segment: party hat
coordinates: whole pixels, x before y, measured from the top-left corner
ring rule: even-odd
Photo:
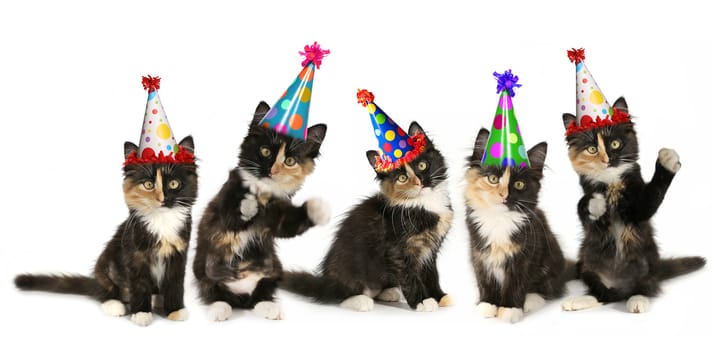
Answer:
[[[612,108],[602,92],[583,61],[585,60],[585,51],[583,48],[568,50],[568,59],[576,64],[576,120],[569,125],[566,131],[566,135],[590,129],[613,125],[629,121],[629,115],[622,111]]]
[[[357,93],[357,101],[368,110],[375,135],[379,142],[379,150],[380,156],[375,165],[376,172],[388,172],[398,168],[409,162],[421,154],[426,149],[426,139],[423,133],[410,136],[400,127],[382,110],[374,103],[374,96],[370,91],[359,89]]]
[[[146,108],[139,145],[139,152],[134,151],[129,154],[124,165],[135,164],[164,163],[194,163],[194,156],[183,147],[179,147],[173,134],[165,112],[160,100],[158,93],[160,86],[160,78],[149,75],[141,78],[144,89],[148,91],[148,96]]]
[[[512,74],[510,69],[501,74],[494,72],[493,74],[497,81],[497,92],[500,96],[491,131],[483,157],[481,161],[482,165],[491,166],[500,166],[505,167],[510,166],[529,167],[530,163],[520,131],[519,126],[512,103],[512,99],[515,95],[514,89],[522,86],[518,83],[519,77]]]
[[[306,45],[303,51],[298,53],[305,57],[302,63],[303,68],[294,81],[288,88],[260,122],[260,125],[266,128],[271,128],[279,133],[303,140],[307,139],[307,126],[314,74],[315,70],[319,68],[323,58],[329,54],[330,50],[322,50],[317,42],[312,45]]]

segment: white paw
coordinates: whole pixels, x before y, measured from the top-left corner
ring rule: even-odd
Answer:
[[[252,312],[259,317],[271,320],[283,320],[283,315],[281,309],[279,305],[273,302],[269,301],[261,301],[256,304]]]
[[[603,194],[599,193],[594,193],[589,201],[588,205],[589,217],[592,220],[596,220],[600,218],[606,211],[607,207],[605,198]]]
[[[131,316],[131,321],[135,323],[136,325],[144,327],[149,325],[152,322],[153,318],[153,314],[150,312],[138,312],[132,315]]]
[[[188,320],[189,316],[189,313],[186,308],[183,308],[172,312],[168,314],[167,319],[174,321],[184,321]]]
[[[454,305],[454,299],[451,295],[447,294],[440,299],[439,304],[440,307],[446,307]]]
[[[313,198],[306,201],[305,204],[308,216],[311,221],[316,225],[323,225],[327,224],[330,220],[330,208],[328,203],[319,198]]]
[[[111,299],[102,303],[101,307],[103,312],[107,315],[116,317],[120,316],[124,316],[126,314],[126,310],[125,306],[120,300]]]
[[[244,221],[248,221],[254,217],[258,212],[258,203],[257,199],[254,195],[250,194],[246,194],[244,199],[240,202],[240,208],[241,216]]]
[[[668,170],[673,173],[675,173],[679,171],[681,167],[680,159],[678,154],[673,149],[662,148],[659,152],[658,156],[658,160],[661,165]]]
[[[498,307],[495,305],[485,302],[481,302],[475,307],[475,312],[479,315],[485,318],[490,318],[494,317],[497,313]]]
[[[357,295],[348,298],[341,303],[340,306],[354,311],[363,312],[367,312],[372,310],[374,306],[374,300],[366,295]]]
[[[649,300],[647,297],[640,295],[633,295],[627,300],[626,307],[629,313],[644,313],[648,311],[650,304]]]
[[[432,312],[438,310],[439,306],[438,302],[433,298],[427,298],[417,305],[416,310],[418,312]]]
[[[526,296],[523,308],[523,312],[527,313],[541,309],[545,304],[545,300],[540,294],[536,293],[528,293]]]
[[[223,321],[228,320],[232,313],[232,307],[227,303],[223,301],[218,301],[213,303],[209,307],[207,312],[207,316],[210,321]]]
[[[388,302],[398,302],[402,299],[402,294],[397,286],[392,288],[389,288],[385,289],[376,296],[376,299],[381,301]]]
[[[563,303],[561,308],[565,311],[577,311],[591,308],[596,307],[602,305],[595,297],[588,295],[573,297],[567,299]]]
[[[520,322],[523,318],[524,312],[523,314],[523,309],[519,308],[513,308],[499,307],[497,314],[497,318],[510,323],[515,323]]]

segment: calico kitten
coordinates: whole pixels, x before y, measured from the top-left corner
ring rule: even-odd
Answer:
[[[490,132],[482,127],[477,137],[466,174],[465,200],[467,208],[467,225],[470,233],[471,259],[476,275],[480,297],[477,312],[485,317],[496,317],[512,323],[520,321],[525,313],[539,309],[545,304],[545,300],[562,296],[566,280],[570,277],[567,273],[567,264],[557,241],[549,226],[544,213],[537,207],[539,190],[547,147],[545,142],[539,143],[527,152],[531,168],[482,166],[481,162]],[[573,269],[572,263],[569,270]]]
[[[123,168],[124,174],[123,189],[126,203],[129,209],[129,217],[122,223],[97,260],[92,277],[76,275],[44,275],[24,274],[16,276],[15,283],[19,289],[87,295],[102,301],[102,310],[110,316],[124,316],[127,312],[126,302],[133,322],[141,326],[149,325],[153,319],[152,308],[158,309],[171,320],[182,321],[187,319],[188,314],[184,304],[184,275],[191,230],[191,209],[197,197],[197,167],[195,163],[164,163],[160,164],[128,164]],[[189,135],[178,144],[190,153],[194,152],[193,138]],[[124,148],[125,158],[139,150],[135,144],[126,141]]]
[[[207,314],[212,321],[223,321],[229,318],[233,307],[253,310],[255,314],[268,319],[282,319],[279,306],[273,302],[274,293],[282,274],[282,267],[277,255],[274,238],[288,238],[301,234],[313,226],[327,224],[330,216],[328,206],[319,199],[310,199],[298,208],[289,200],[302,185],[306,177],[312,173],[319,150],[326,133],[326,127],[323,123],[308,128],[307,141],[298,140],[258,125],[270,108],[265,102],[261,102],[258,106],[240,150],[238,167],[231,171],[227,181],[206,208],[198,229],[197,245],[193,268],[200,297],[204,303],[211,304]]]
[[[372,311],[375,298],[382,301],[399,302],[402,292],[409,306],[418,311],[434,311],[440,306],[448,306],[452,301],[440,288],[436,260],[439,249],[451,225],[453,214],[447,190],[447,170],[443,157],[427,137],[427,148],[421,155],[404,166],[390,172],[377,172],[376,176],[380,184],[381,191],[358,204],[348,212],[339,227],[331,247],[323,261],[318,275],[302,272],[286,272],[281,287],[296,293],[311,297],[320,302],[341,302],[341,306],[357,311]],[[424,132],[415,121],[409,127],[409,136]],[[378,152],[368,151],[367,156],[371,166],[375,168]]]
[[[649,305],[648,298],[659,294],[659,285],[662,280],[694,271],[705,265],[705,259],[701,257],[661,259],[654,238],[654,231],[649,221],[663,201],[666,192],[681,164],[675,151],[665,148],[660,150],[653,178],[648,184],[644,182],[638,160],[639,153],[637,136],[631,119],[625,123],[573,133],[566,137],[569,157],[574,170],[578,173],[584,193],[578,204],[578,214],[585,232],[584,238],[580,248],[578,265],[581,278],[588,287],[588,295],[569,299],[563,305],[564,311],[579,310],[617,301],[627,300],[627,311],[634,313],[647,312]],[[612,107],[628,114],[628,107],[624,98],[619,98]],[[562,117],[566,128],[577,118],[567,112]]]

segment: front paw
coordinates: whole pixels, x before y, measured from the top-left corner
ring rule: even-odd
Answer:
[[[500,307],[497,312],[497,318],[506,322],[513,323],[520,322],[523,318],[523,310],[520,308],[514,308]]]
[[[170,320],[175,321],[184,321],[188,320],[189,316],[189,313],[186,308],[182,308],[180,309],[172,312],[168,314],[167,318]]]
[[[246,194],[244,199],[240,202],[240,209],[241,217],[243,221],[248,221],[254,217],[258,212],[258,202],[256,197],[252,194]]]
[[[659,152],[658,156],[658,160],[661,165],[668,170],[673,173],[675,173],[679,171],[681,167],[680,159],[678,154],[674,150],[666,148],[662,148]]]
[[[327,224],[330,220],[330,208],[328,203],[319,198],[313,198],[306,201],[305,205],[308,217],[312,221],[314,225],[323,225]]]
[[[425,299],[417,305],[416,310],[418,312],[432,312],[438,310],[439,306],[438,302],[433,298],[429,298]]]
[[[150,312],[138,312],[131,315],[131,321],[136,324],[143,327],[147,326],[152,322],[153,318],[153,314]]]
[[[281,320],[284,318],[281,310],[278,304],[270,301],[261,301],[254,306],[253,313],[259,317],[271,320]]]
[[[594,221],[600,218],[606,211],[607,207],[605,198],[603,194],[599,193],[594,193],[588,204],[589,218]]]

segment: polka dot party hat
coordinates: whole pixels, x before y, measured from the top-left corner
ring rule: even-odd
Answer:
[[[188,152],[184,147],[179,147],[174,137],[169,123],[158,94],[158,90],[160,87],[160,78],[149,76],[142,77],[142,84],[144,89],[148,91],[148,96],[145,115],[140,137],[139,148],[140,152],[135,151],[130,153],[123,165],[136,164],[163,163],[194,163],[194,158],[193,154]]]
[[[376,162],[375,167],[377,172],[388,172],[396,169],[409,162],[421,154],[426,149],[426,139],[424,134],[418,134],[411,137],[400,127],[382,110],[374,103],[374,96],[370,91],[359,89],[357,93],[357,101],[368,110],[375,135],[379,142],[379,149],[380,157]]]
[[[316,42],[312,45],[306,45],[303,52],[298,52],[305,57],[302,63],[303,68],[294,81],[288,88],[260,122],[260,125],[266,128],[271,128],[279,133],[303,140],[307,139],[307,126],[314,74],[316,69],[320,68],[323,58],[329,54],[331,50],[325,50],[321,49],[318,43]]]
[[[618,110],[611,107],[583,61],[585,60],[585,51],[583,48],[577,49],[568,50],[568,59],[576,64],[576,115],[577,119],[566,129],[566,135],[594,128],[602,127],[621,123],[629,121],[629,117],[627,113]]]
[[[482,165],[507,167],[509,166],[530,167],[530,164],[521,134],[519,126],[512,103],[512,99],[515,95],[514,89],[522,86],[518,83],[519,77],[512,74],[510,69],[501,74],[494,72],[493,74],[497,81],[497,91],[500,95],[498,106],[496,110],[495,116],[482,161]]]

